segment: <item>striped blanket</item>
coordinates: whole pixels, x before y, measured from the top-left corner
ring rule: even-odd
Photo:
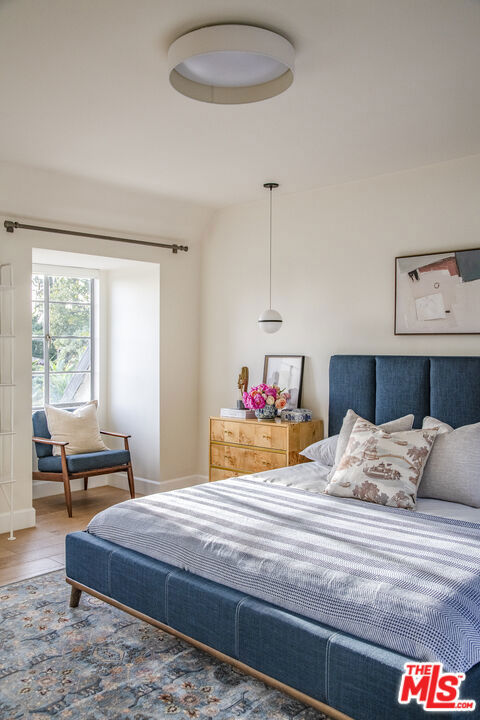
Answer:
[[[463,672],[480,661],[480,525],[308,492],[300,489],[262,483],[261,479],[241,477],[127,501],[103,511],[92,519],[87,531],[97,536],[238,590],[360,638],[388,648],[413,659],[442,661],[448,670]]]

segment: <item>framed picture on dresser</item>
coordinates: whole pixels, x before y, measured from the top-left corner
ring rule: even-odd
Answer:
[[[304,365],[305,356],[297,355],[266,355],[264,365],[263,382],[270,385],[277,385],[282,389],[287,390],[290,395],[286,408],[293,409],[301,407],[301,403]]]

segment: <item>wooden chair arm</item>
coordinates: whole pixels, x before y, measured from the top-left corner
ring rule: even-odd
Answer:
[[[35,437],[32,437],[32,441],[37,443],[44,444],[53,445],[63,447],[67,446],[70,442],[58,441],[54,441],[50,439],[37,437],[33,436]]]
[[[105,435],[123,438],[130,438],[131,436],[132,435],[120,433],[107,431],[103,430],[100,430],[100,433]]]

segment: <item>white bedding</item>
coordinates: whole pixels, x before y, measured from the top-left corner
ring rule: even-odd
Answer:
[[[305,464],[262,477],[243,476],[130,500],[104,510],[90,521],[88,532],[102,539],[241,592],[417,660],[442,662],[446,668],[462,673],[480,661],[480,524],[331,496],[319,492],[325,470]],[[314,492],[297,487],[285,487],[295,481],[316,485]]]
[[[322,493],[327,484],[327,476],[331,468],[315,462],[311,462],[259,473],[252,476],[262,480],[267,483],[282,485],[288,487],[293,487],[315,493]],[[480,523],[480,508],[475,508],[461,504],[426,498],[417,498],[416,511],[431,515],[478,523]]]

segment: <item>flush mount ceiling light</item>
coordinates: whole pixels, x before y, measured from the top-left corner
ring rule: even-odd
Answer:
[[[227,24],[201,28],[185,34],[172,43],[168,52],[169,83],[179,92],[191,98],[205,102],[221,104],[234,104],[255,102],[276,96],[286,90],[293,83],[294,49],[291,43],[279,34],[255,26]]]

